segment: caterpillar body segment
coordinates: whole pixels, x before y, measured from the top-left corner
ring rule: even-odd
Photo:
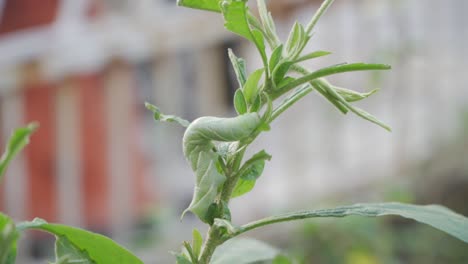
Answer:
[[[215,200],[220,186],[226,181],[226,176],[219,172],[216,165],[218,160],[219,154],[214,151],[216,141],[227,142],[233,142],[245,139],[250,136],[261,123],[261,119],[258,113],[250,113],[231,118],[205,117],[199,118],[192,122],[185,132],[183,139],[183,150],[184,154],[196,176],[196,182],[192,201],[190,205],[184,212],[182,216],[188,211],[192,212],[205,222],[210,222],[207,218],[207,212],[209,207]]]

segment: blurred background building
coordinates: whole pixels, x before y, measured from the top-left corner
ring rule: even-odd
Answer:
[[[237,84],[225,52],[228,47],[247,60],[249,72],[262,65],[253,47],[224,29],[220,15],[175,7],[175,1],[151,0],[0,0],[0,144],[2,148],[12,129],[31,121],[39,121],[40,128],[25,151],[12,164],[0,189],[0,209],[18,220],[29,220],[37,216],[50,221],[80,226],[109,235],[128,246],[134,248],[150,263],[167,263],[171,257],[166,250],[176,248],[182,239],[188,239],[191,226],[199,222],[187,216],[181,224],[177,219],[191,199],[194,179],[182,155],[181,147],[182,129],[167,124],[155,124],[150,113],[144,109],[144,100],[156,104],[166,113],[176,114],[190,120],[203,115],[232,116],[234,112],[231,101]],[[385,201],[387,190],[408,190],[406,197],[433,191],[417,200],[423,203],[450,201],[453,208],[468,214],[468,206],[463,202],[468,192],[468,18],[468,2],[464,0],[337,0],[320,22],[307,50],[332,50],[333,55],[307,64],[311,69],[342,62],[381,62],[393,65],[391,72],[345,74],[331,78],[338,85],[361,91],[379,87],[381,91],[359,105],[391,125],[394,131],[389,133],[352,115],[343,116],[318,95],[312,94],[276,121],[271,131],[262,136],[252,149],[265,148],[273,157],[253,192],[233,201],[234,222],[242,222],[278,212],[307,207],[315,207],[327,200],[341,204],[370,199]],[[269,2],[280,36],[285,39],[295,19],[306,24],[321,1],[301,0],[273,0]],[[20,244],[25,250],[19,261],[24,264],[34,255],[43,256],[41,238],[32,234]],[[412,188],[411,181],[426,183],[427,188]],[[445,193],[444,186],[457,186]],[[258,234],[267,239],[276,235]]]

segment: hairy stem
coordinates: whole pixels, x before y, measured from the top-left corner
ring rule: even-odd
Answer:
[[[311,32],[315,26],[318,21],[321,17],[326,11],[329,7],[334,1],[335,0],[325,0],[320,7],[316,12],[309,23],[308,24],[305,29],[308,36]]]
[[[307,211],[291,213],[275,216],[267,217],[244,225],[238,228],[237,231],[231,234],[230,234],[232,238],[246,232],[260,227],[277,223],[311,218],[322,217],[342,217],[348,214],[346,213],[357,206],[345,206],[332,209],[326,209],[311,211]]]
[[[231,173],[228,173],[226,181],[224,184],[220,194],[218,203],[221,206],[227,205],[231,197],[232,192],[239,178],[238,171],[246,149],[244,144],[240,144],[238,148],[238,152],[233,159],[233,161],[227,164],[228,168],[226,169]],[[221,230],[215,225],[211,225],[199,260],[199,264],[208,264],[216,248],[217,247],[222,244],[226,240],[222,236]]]

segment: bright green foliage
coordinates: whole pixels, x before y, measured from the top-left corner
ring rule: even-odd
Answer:
[[[197,215],[203,221],[207,223],[213,221],[207,215],[209,206],[214,202],[217,195],[219,187],[225,182],[227,176],[218,170],[216,165],[218,161],[219,155],[213,151],[215,148],[213,141],[219,141],[230,142],[242,140],[248,138],[260,124],[260,116],[256,113],[251,113],[232,118],[202,117],[192,122],[185,132],[183,140],[184,154],[187,159],[190,163],[193,170],[196,174],[196,179],[194,195],[191,203],[184,213],[190,211]]]
[[[14,223],[9,217],[1,213],[0,214],[0,263],[11,264],[15,263],[16,253],[16,242],[19,236]]]
[[[306,32],[304,28],[300,23],[296,22],[293,27],[287,40],[285,46],[285,57],[289,60],[293,60],[297,58],[300,54],[310,38]]]
[[[59,259],[67,255],[69,256],[68,261],[75,258],[82,258],[89,257],[89,263],[122,263],[143,264],[143,262],[127,250],[112,240],[104,236],[81,229],[73,227],[57,224],[50,224],[43,220],[37,218],[30,222],[23,222],[17,225],[18,230],[23,231],[29,229],[34,229],[44,231],[53,234],[59,239],[57,252]]]
[[[225,28],[253,42],[256,46],[265,64],[266,64],[266,57],[264,39],[263,34],[258,30],[254,29],[252,30],[248,22],[248,8],[245,0],[228,0],[222,2],[221,7],[225,22]]]
[[[243,92],[245,97],[246,102],[250,105],[253,104],[254,100],[255,100],[259,93],[259,82],[264,71],[264,69],[263,68],[255,71],[249,76],[243,88]]]
[[[247,103],[243,92],[242,89],[237,89],[234,95],[234,106],[236,110],[239,115],[243,115],[243,114],[247,113]]]
[[[5,151],[0,159],[0,182],[2,178],[9,163],[18,153],[20,151],[29,143],[29,138],[33,132],[37,129],[38,125],[35,123],[31,123],[25,127],[16,129],[12,134],[7,144]]]
[[[193,253],[196,259],[198,259],[202,248],[203,240],[202,236],[199,231],[195,228],[194,227],[192,237],[193,235],[192,245]]]
[[[258,240],[242,238],[243,239],[233,239],[228,241],[222,245],[217,248],[210,263],[211,264],[243,264],[254,263],[264,261],[271,261],[279,254],[278,250]]]
[[[219,12],[221,11],[219,5],[221,1],[219,0],[177,0],[177,5],[181,6],[198,9],[206,10],[210,11]]]
[[[265,160],[271,160],[271,155],[262,150],[247,161],[239,171],[240,176],[238,181],[232,193],[231,197],[234,198],[242,195],[251,191],[253,188],[257,179],[261,176],[265,165]]]

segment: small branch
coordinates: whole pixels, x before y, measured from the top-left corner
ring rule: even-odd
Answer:
[[[258,220],[244,225],[238,228],[236,232],[230,234],[231,238],[239,235],[246,232],[260,227],[277,223],[305,219],[309,218],[322,217],[341,217],[345,216],[347,212],[351,209],[355,208],[357,206],[344,206],[346,207],[341,207],[333,209],[326,209],[311,211],[307,211],[291,213],[275,216],[273,216]]]
[[[306,27],[306,31],[307,35],[310,35],[311,32],[315,26],[318,21],[321,17],[326,11],[329,7],[334,1],[335,0],[325,0],[320,7],[316,12],[309,23]]]

